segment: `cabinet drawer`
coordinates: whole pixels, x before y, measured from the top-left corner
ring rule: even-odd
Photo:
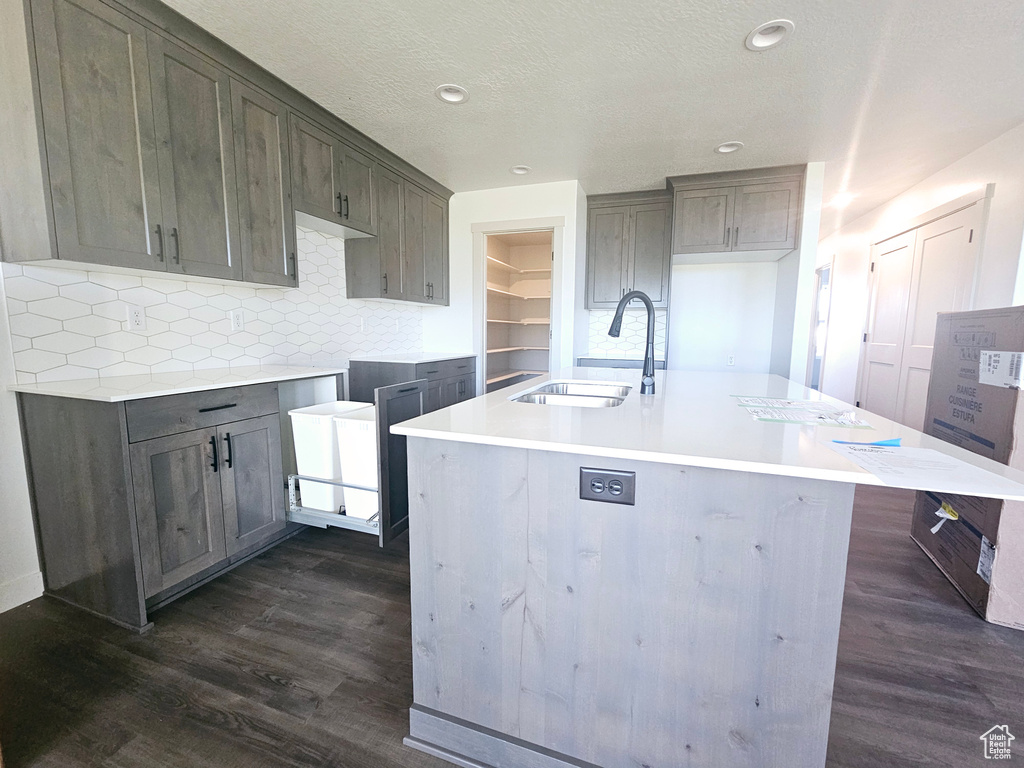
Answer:
[[[464,375],[475,371],[475,357],[464,357],[416,364],[415,379],[424,378],[430,380],[442,379]]]
[[[261,384],[228,388],[128,401],[126,405],[126,414],[129,442],[136,442],[162,436],[175,434],[274,413],[279,412],[278,387],[276,383]]]

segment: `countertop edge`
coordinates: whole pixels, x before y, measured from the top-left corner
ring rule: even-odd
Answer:
[[[145,391],[105,394],[87,391],[77,392],[47,388],[48,384],[55,386],[67,385],[68,380],[51,382],[46,384],[14,384],[7,387],[7,391],[20,393],[108,403],[113,403],[171,395],[183,394],[275,382],[332,376],[347,372],[347,368],[334,367],[330,368],[311,368],[301,371],[273,373],[251,377],[240,377],[223,381],[208,381],[185,384],[180,386],[168,385]],[[97,389],[103,386],[103,378],[84,380],[74,380],[93,384]]]

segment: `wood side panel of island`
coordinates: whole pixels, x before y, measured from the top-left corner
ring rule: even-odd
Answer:
[[[409,744],[461,764],[551,766],[660,767],[686,765],[762,768],[824,765],[854,491],[853,484],[409,437],[410,523],[414,682]],[[636,506],[579,500],[580,467],[636,471]]]

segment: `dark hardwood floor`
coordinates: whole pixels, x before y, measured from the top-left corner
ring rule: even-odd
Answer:
[[[412,692],[406,543],[381,552],[365,534],[311,529],[157,612],[153,632],[140,637],[45,598],[0,615],[0,739],[7,768],[102,766],[238,766],[369,767],[449,765],[402,746]],[[908,537],[912,493],[864,488],[857,491],[828,756],[829,768],[983,765],[981,734],[997,722],[1024,736],[1024,632],[996,627],[979,619]]]

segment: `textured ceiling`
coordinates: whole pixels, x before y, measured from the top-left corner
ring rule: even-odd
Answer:
[[[665,176],[826,160],[826,200],[844,187],[858,196],[842,215],[847,221],[887,200],[933,172],[1024,121],[1024,4],[1017,0],[934,0],[927,2],[868,0],[689,1],[685,0],[389,0],[370,2],[331,0],[166,0],[170,5],[455,191],[578,178],[588,194],[664,187]],[[758,24],[779,17],[793,19],[797,30],[781,47],[760,53],[746,51],[743,38]],[[452,82],[468,88],[471,100],[459,106],[444,105],[432,95],[436,85]],[[725,140],[743,140],[746,149],[727,157],[712,153],[713,147]],[[823,220],[823,235],[838,226],[841,214],[829,211]],[[533,173],[521,178],[507,171],[514,164],[532,165]]]

